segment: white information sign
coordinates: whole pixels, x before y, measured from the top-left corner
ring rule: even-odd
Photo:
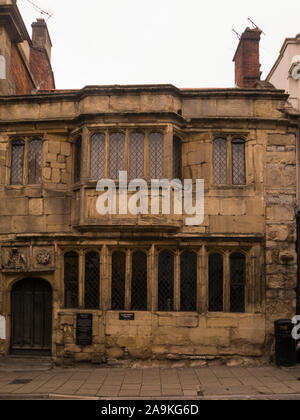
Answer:
[[[6,322],[5,317],[0,315],[0,338],[1,340],[5,340],[6,338]]]

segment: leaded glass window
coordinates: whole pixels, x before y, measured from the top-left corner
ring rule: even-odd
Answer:
[[[73,309],[74,308],[78,308],[78,276],[79,272],[78,255],[76,252],[69,252],[64,255],[64,274],[65,296],[65,308]]]
[[[245,293],[246,271],[246,267],[245,256],[239,253],[235,253],[230,256],[230,302],[231,312],[236,313],[245,313]]]
[[[24,158],[25,143],[23,139],[19,139],[12,142],[11,151],[11,179],[10,181],[11,185],[22,185],[23,183]]]
[[[100,280],[100,258],[98,252],[90,252],[85,255],[85,309],[99,309]]]
[[[181,179],[182,177],[182,145],[181,140],[177,137],[175,136],[173,140],[173,175],[174,179]]]
[[[193,312],[197,312],[197,253],[187,251],[182,254],[180,261],[181,285],[181,291],[180,295],[181,305],[181,311]]]
[[[110,135],[109,150],[109,175],[111,179],[116,180],[119,178],[119,171],[125,171],[125,135],[122,133],[113,133]]]
[[[135,252],[132,256],[132,273],[131,296],[131,309],[138,311],[147,311],[147,255],[143,252]]]
[[[140,179],[144,177],[144,134],[136,132],[131,134],[130,139],[130,166],[129,175],[130,179]]]
[[[105,178],[105,134],[101,133],[96,133],[91,137],[90,160],[90,175],[91,179],[95,180],[99,180]]]
[[[159,254],[158,269],[158,311],[174,311],[174,255],[170,252],[164,251]]]
[[[232,141],[232,179],[233,185],[242,185],[246,184],[246,179],[245,156],[245,140],[236,139]]]
[[[75,182],[79,182],[81,178],[81,159],[82,145],[82,141],[80,136],[76,141],[75,144],[75,156],[74,175],[74,180]]]
[[[149,136],[149,163],[150,179],[162,179],[163,175],[163,135],[160,133],[151,133]]]
[[[125,286],[126,264],[126,256],[124,252],[117,251],[112,254],[112,273],[111,296],[111,310],[125,310]]]
[[[215,139],[213,143],[213,159],[214,179],[214,183],[218,185],[226,184],[227,182],[227,143],[226,139],[218,138],[220,139]]]
[[[220,254],[211,254],[209,257],[209,304],[208,304],[210,312],[223,312],[223,256]]]
[[[41,140],[37,139],[33,139],[35,140],[30,141],[29,145],[28,156],[28,183],[31,184],[40,184],[42,180],[42,148],[43,144]]]

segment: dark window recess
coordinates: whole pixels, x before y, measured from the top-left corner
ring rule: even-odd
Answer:
[[[213,159],[214,179],[214,183],[218,185],[226,184],[227,182],[227,143],[226,139],[221,138],[219,139],[214,140],[213,145]]]
[[[158,311],[174,311],[174,255],[169,252],[161,252],[159,256],[158,267]]]
[[[230,302],[231,312],[236,313],[245,313],[245,275],[246,277],[245,270],[245,255],[237,253],[230,256],[230,273],[231,277],[230,288]]]
[[[193,312],[197,312],[197,254],[193,252],[184,252],[181,256],[180,266],[181,278],[181,311]]]
[[[78,264],[78,254],[74,252],[70,252],[64,255],[64,273],[65,295],[65,308],[74,309],[78,308],[78,277],[79,273]]]
[[[232,143],[232,179],[233,185],[245,185],[246,183],[246,179],[245,156],[245,141],[243,140],[233,140]]]
[[[130,164],[129,179],[139,179],[144,177],[144,133],[132,133],[130,139]]]
[[[175,136],[173,140],[173,175],[174,179],[182,179],[182,145],[181,140],[177,137]]]
[[[209,257],[209,312],[223,312],[223,259],[222,255],[218,254],[211,254]]]
[[[147,311],[147,255],[142,252],[137,252],[132,255],[132,274],[131,297],[131,309],[138,311]]]
[[[149,161],[150,179],[161,179],[163,176],[163,135],[160,133],[151,133],[149,137]]]
[[[100,282],[100,258],[98,253],[94,252],[90,252],[85,255],[85,309],[99,309]]]
[[[91,179],[95,180],[99,180],[105,178],[105,134],[101,133],[95,133],[91,138],[90,164],[90,175]]]
[[[16,140],[12,142],[11,153],[11,179],[10,181],[11,185],[22,185],[23,183],[24,153],[25,145],[24,141],[20,139],[21,140]]]
[[[124,310],[125,306],[125,283],[126,261],[126,257],[125,253],[121,252],[114,252],[112,256],[112,273],[111,296],[111,310]]]
[[[43,144],[41,140],[36,139],[31,141],[30,141],[29,145],[28,156],[28,183],[31,184],[40,184],[42,180],[42,148]]]
[[[110,135],[109,152],[109,171],[111,179],[116,180],[119,178],[119,171],[125,171],[125,135],[122,133],[113,133]]]
[[[74,180],[75,182],[79,182],[81,178],[81,160],[82,144],[82,140],[80,136],[76,141],[75,146],[75,156],[74,175]]]

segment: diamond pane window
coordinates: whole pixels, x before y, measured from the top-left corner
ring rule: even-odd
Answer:
[[[78,308],[78,279],[79,271],[78,258],[78,254],[74,252],[70,252],[64,255],[64,275],[65,297],[65,307],[70,309],[74,308]]]
[[[209,312],[223,312],[223,256],[220,254],[211,254],[209,257]]]
[[[90,252],[85,255],[85,309],[99,309],[100,280],[100,258],[98,252]]]
[[[233,185],[245,185],[246,183],[246,179],[245,156],[245,142],[246,141],[237,139],[232,141],[232,173]]]
[[[181,140],[177,137],[175,136],[173,140],[173,175],[174,179],[181,179],[182,177],[182,145]]]
[[[213,143],[213,157],[214,179],[214,183],[218,185],[226,184],[227,182],[227,143],[226,139],[218,138],[220,139],[215,139]]]
[[[75,156],[74,175],[74,180],[75,182],[79,182],[81,178],[81,160],[82,142],[81,137],[80,137],[76,140],[75,147]]]
[[[174,255],[169,252],[161,252],[159,256],[158,267],[158,311],[174,311]]]
[[[197,254],[193,252],[184,252],[181,256],[180,266],[181,278],[181,295],[180,293],[181,301],[181,311],[193,312],[197,312]]]
[[[37,139],[30,141],[29,145],[28,156],[28,183],[31,184],[40,184],[42,180],[42,148],[43,144],[41,140]]]
[[[163,135],[160,133],[151,133],[149,137],[149,163],[150,179],[161,179],[163,176]]]
[[[12,142],[11,157],[11,185],[22,185],[23,183],[23,177],[24,159],[24,155],[25,143],[23,140],[19,139]]]
[[[90,162],[90,175],[91,179],[95,180],[99,180],[105,178],[105,134],[101,133],[95,133],[91,138]]]
[[[139,179],[144,177],[144,133],[132,133],[130,139],[130,168],[129,175],[130,179]]]
[[[125,284],[126,262],[126,257],[125,253],[117,251],[113,253],[112,258],[112,274],[111,297],[111,310],[124,310],[125,306]]]
[[[119,171],[125,171],[125,135],[122,133],[113,133],[110,135],[109,152],[109,175],[111,179],[116,180],[119,178]]]
[[[231,312],[236,313],[245,313],[245,279],[246,275],[245,268],[246,265],[245,260],[245,255],[237,253],[230,256],[230,274],[231,278],[230,285],[230,302]]]
[[[132,256],[132,273],[131,296],[131,309],[137,311],[147,311],[147,255],[142,252],[135,252]]]

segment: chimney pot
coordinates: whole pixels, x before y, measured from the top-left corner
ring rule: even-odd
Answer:
[[[41,50],[45,50],[47,54],[50,61],[51,61],[51,54],[52,44],[47,25],[44,19],[40,18],[37,21],[32,24],[32,41],[33,47]]]

